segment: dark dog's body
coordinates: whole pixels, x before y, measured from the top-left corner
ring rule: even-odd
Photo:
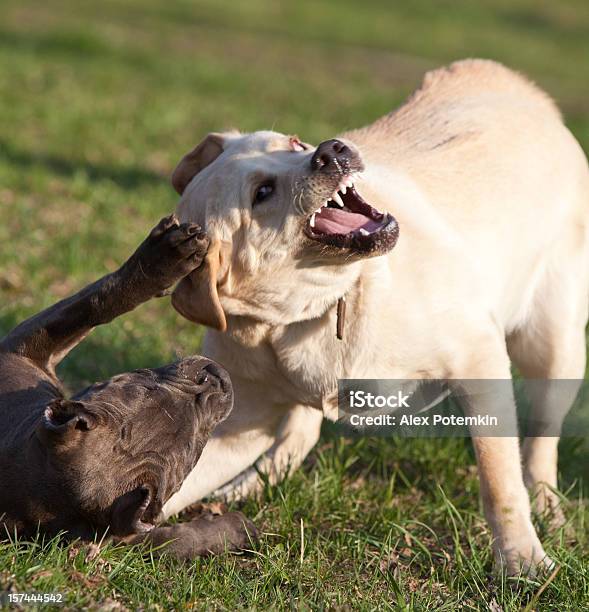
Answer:
[[[228,375],[220,366],[205,358],[195,357],[153,370],[137,370],[94,385],[67,400],[55,372],[56,364],[96,326],[108,322],[164,291],[200,265],[209,243],[196,225],[179,225],[174,216],[162,220],[131,258],[120,269],[19,325],[0,342],[0,519],[9,531],[28,536],[38,530],[52,535],[64,531],[70,536],[88,539],[106,531],[118,539],[134,543],[146,539],[158,545],[169,540],[175,540],[167,550],[183,558],[249,544],[245,518],[238,513],[166,527],[154,527],[162,505],[177,490],[187,473],[194,467],[213,428],[231,412],[232,392]]]

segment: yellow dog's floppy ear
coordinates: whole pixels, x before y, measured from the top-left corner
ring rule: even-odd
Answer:
[[[179,163],[172,174],[171,182],[176,191],[181,195],[194,176],[204,168],[214,161],[223,151],[224,136],[219,133],[210,133],[207,137],[190,152],[185,155]]]
[[[177,311],[188,320],[222,331],[227,329],[226,317],[218,296],[218,284],[220,283],[223,269],[222,246],[221,240],[217,239],[210,246],[202,264],[189,275],[180,281],[172,295],[172,304]]]

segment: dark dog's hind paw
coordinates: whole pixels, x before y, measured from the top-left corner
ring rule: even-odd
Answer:
[[[167,554],[180,559],[188,560],[201,556],[206,556],[218,554],[228,551],[235,551],[251,549],[258,540],[258,531],[252,522],[240,512],[231,512],[221,516],[205,515],[189,522],[166,526],[157,527],[148,534],[144,541],[157,548],[158,554]]]
[[[259,534],[253,522],[240,512],[236,511],[221,515],[205,515],[186,524],[197,533],[202,546],[207,549],[208,554],[215,554],[227,550],[231,551],[249,549],[259,540]]]

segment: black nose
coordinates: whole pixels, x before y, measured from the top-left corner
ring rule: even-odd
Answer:
[[[349,148],[341,141],[336,139],[332,139],[323,142],[317,148],[310,162],[312,171],[333,172],[343,173],[349,165],[351,152]]]
[[[216,398],[212,403],[216,407],[215,412],[225,418],[229,415],[233,407],[234,398],[233,389],[229,375],[225,369],[217,363],[210,361],[203,369],[207,374],[210,385],[209,389],[204,393],[210,397],[211,395]],[[219,397],[219,391],[221,394]]]
[[[222,392],[227,395],[232,395],[233,391],[231,381],[228,373],[222,366],[212,361],[202,369],[212,375],[215,380],[215,385],[219,387]]]
[[[232,395],[232,384],[228,372],[219,364],[205,357],[199,356],[194,356],[182,360],[179,365],[184,376],[191,378],[199,385],[205,384],[210,389],[221,392],[226,395]]]

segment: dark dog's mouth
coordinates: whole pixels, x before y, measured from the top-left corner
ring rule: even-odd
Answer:
[[[388,213],[382,213],[367,203],[357,191],[351,175],[345,175],[332,195],[324,204],[310,215],[305,226],[305,234],[313,240],[323,244],[345,249],[349,249],[360,252],[371,252],[377,250],[384,252],[393,248],[398,236],[398,225],[393,216]]]

